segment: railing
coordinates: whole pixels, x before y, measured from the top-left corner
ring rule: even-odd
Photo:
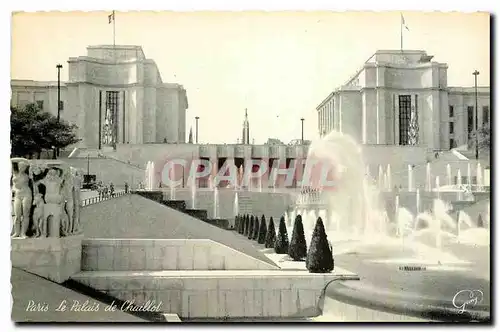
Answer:
[[[126,193],[125,190],[121,190],[116,192],[111,195],[110,193],[106,194],[102,194],[97,196],[92,197],[82,200],[82,204],[81,205],[82,207],[94,204],[114,198],[119,197],[130,194],[130,192]]]

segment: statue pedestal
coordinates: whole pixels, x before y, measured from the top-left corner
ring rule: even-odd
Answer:
[[[11,238],[11,258],[12,266],[43,277],[58,283],[61,283],[67,280],[74,274],[81,271],[81,259],[83,235],[72,235],[72,236],[57,238]]]

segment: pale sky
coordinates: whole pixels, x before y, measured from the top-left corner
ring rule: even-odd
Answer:
[[[400,49],[400,12],[353,12],[343,13],[321,12],[198,12],[184,13],[162,12],[116,12],[116,45],[142,45],[146,57],[155,60],[164,82],[181,83],[187,91],[189,105],[186,134],[194,123],[194,116],[200,116],[199,129],[200,143],[235,143],[237,138],[241,138],[244,109],[248,108],[250,124],[250,136],[258,143],[263,143],[270,137],[276,137],[287,143],[292,139],[300,137],[300,118],[305,117],[305,139],[317,138],[317,116],[315,108],[333,89],[345,83],[377,49]],[[108,23],[108,12],[86,12],[68,13],[53,12],[15,14],[12,19],[12,79],[57,80],[56,63],[63,64],[62,81],[68,78],[67,58],[85,55],[87,45],[113,44],[113,25]],[[405,12],[404,17],[410,31],[404,31],[404,48],[425,50],[434,57],[433,61],[448,63],[448,86],[472,86],[474,82],[472,72],[479,69],[478,85],[490,85],[490,26],[488,14],[436,13]]]

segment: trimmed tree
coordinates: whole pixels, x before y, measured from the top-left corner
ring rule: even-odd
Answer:
[[[477,227],[482,228],[486,227],[484,226],[484,222],[481,214],[478,215],[477,223]]]
[[[247,239],[251,239],[253,238],[254,226],[254,218],[252,215],[250,218],[250,225],[247,237],[249,238]]]
[[[260,226],[259,228],[258,241],[259,244],[264,244],[266,239],[267,228],[266,223],[265,217],[266,216],[262,215]]]
[[[266,234],[265,245],[266,248],[273,248],[276,241],[276,235],[274,223],[273,219],[271,216]]]
[[[235,217],[235,227],[234,229],[239,232],[239,217],[237,214]]]
[[[331,272],[334,268],[334,261],[332,253],[332,249],[327,239],[327,237],[321,217],[318,217],[313,233],[309,249],[306,260],[306,267],[310,273],[326,273]]]
[[[257,216],[254,216],[254,220],[255,222],[253,232],[252,240],[257,240],[259,235],[259,221]]]
[[[297,215],[295,219],[292,235],[291,241],[289,246],[288,255],[295,261],[302,261],[307,255],[307,248],[302,221],[301,215]]]
[[[275,252],[278,254],[287,254],[289,245],[289,243],[288,236],[284,217],[283,215],[280,219],[278,235],[276,239],[275,246],[274,244]]]

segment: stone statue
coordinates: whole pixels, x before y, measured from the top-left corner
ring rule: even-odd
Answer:
[[[76,204],[75,205],[75,212],[74,219],[73,234],[77,234],[81,233],[82,230],[80,226],[80,214],[81,198],[80,194],[83,180],[83,176],[81,172],[82,171],[76,170],[74,175],[73,178],[74,184],[73,189],[74,201],[78,203]]]
[[[80,212],[80,192],[82,180],[81,171],[69,167],[63,162],[52,160],[41,160],[33,161],[22,158],[14,158],[11,160],[13,167],[12,175],[13,211],[13,227],[12,236],[24,238],[28,236],[39,237],[54,237],[67,236],[81,232],[79,216]]]
[[[19,161],[17,164],[17,171],[13,170],[12,181],[12,190],[14,197],[14,202],[13,206],[14,214],[14,232],[13,237],[17,237],[26,238],[30,220],[30,213],[32,205],[32,191],[30,187],[30,182],[29,165],[27,161]]]
[[[35,232],[35,237],[47,237],[48,233],[47,232],[47,219],[45,218],[45,214],[44,209],[45,203],[43,199],[43,195],[39,193],[34,195],[34,204],[35,206],[33,214],[33,223]]]
[[[46,204],[44,210],[49,229],[49,237],[59,237],[61,226],[63,230],[67,229],[67,225],[61,225],[61,216],[63,208],[63,202],[62,190],[63,180],[61,176],[62,170],[54,168],[49,168],[47,174],[39,183],[45,185],[45,200]]]

